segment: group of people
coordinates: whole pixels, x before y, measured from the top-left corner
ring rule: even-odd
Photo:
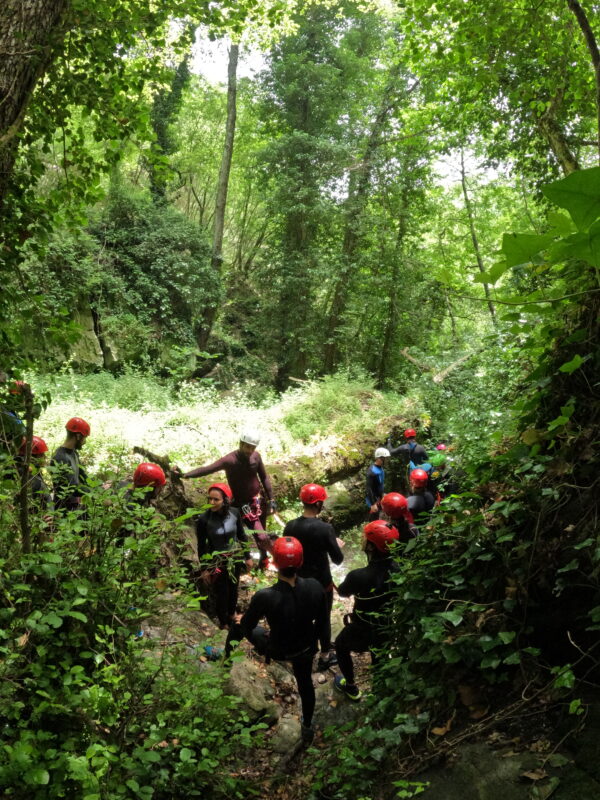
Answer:
[[[299,494],[303,514],[286,524],[281,537],[266,531],[267,516],[277,512],[271,483],[257,447],[261,438],[255,430],[243,431],[237,449],[212,463],[184,473],[176,467],[172,470],[179,478],[196,478],[223,471],[227,482],[213,482],[207,490],[208,509],[194,520],[201,576],[213,596],[219,625],[227,630],[226,655],[245,636],[264,657],[291,662],[302,705],[302,739],[312,741],[315,692],[311,677],[315,653],[319,652],[316,668],[319,672],[338,665],[339,671],[334,678],[334,688],[356,702],[362,695],[356,683],[352,653],[370,652],[373,661],[384,639],[384,610],[390,596],[394,546],[416,537],[439,498],[456,490],[445,461],[446,445],[440,443],[431,459],[416,439],[416,430],[407,429],[400,447],[377,447],[366,477],[366,500],[368,519],[363,531],[363,548],[367,557],[367,566],[350,571],[336,589],[340,597],[354,597],[353,611],[344,618],[344,627],[332,644],[331,622],[334,588],[330,564],[342,564],[344,543],[320,516],[328,492],[317,483],[304,484]],[[33,436],[29,464],[33,498],[39,504],[59,510],[78,511],[87,490],[87,476],[78,456],[91,432],[90,425],[79,416],[67,420],[65,441],[52,455],[53,492],[45,484],[41,473],[49,450],[42,438]],[[272,557],[278,581],[254,594],[244,615],[238,614],[238,591],[241,574],[255,565],[249,548],[251,534],[259,551],[258,566],[264,570]],[[144,488],[144,493],[134,493],[138,503],[151,504],[167,481],[159,464],[143,463],[137,466],[131,482],[133,490]],[[408,493],[385,492],[385,466],[388,459],[399,456],[407,472]],[[18,448],[17,457],[25,462],[25,440]],[[268,623],[268,630],[260,624],[264,617]]]

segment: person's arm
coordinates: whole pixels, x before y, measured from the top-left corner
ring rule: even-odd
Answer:
[[[263,463],[262,458],[258,453],[258,462],[257,466],[258,468],[257,472],[264,489],[267,498],[272,505],[273,503],[273,494],[272,485]]]
[[[249,538],[246,529],[243,524],[240,512],[237,508],[230,508],[230,513],[233,513],[236,521],[236,537],[238,541],[244,544],[248,544]],[[243,557],[246,562],[247,567],[251,568],[253,565],[253,560],[249,551],[246,547],[243,552]]]
[[[349,597],[356,594],[358,583],[356,580],[356,574],[357,570],[352,570],[346,577],[343,582],[339,585],[337,590],[339,595],[343,597]]]
[[[231,464],[229,454],[224,456],[211,464],[201,467],[196,468],[182,475],[181,478],[193,478],[205,476],[224,469]]]
[[[337,565],[342,564],[344,557],[344,555],[338,543],[333,527],[330,524],[327,539],[327,551],[333,563]]]
[[[264,614],[263,589],[253,596],[249,606],[242,618],[240,624],[243,636],[252,642],[252,632]]]
[[[207,522],[205,515],[203,515],[197,518],[196,523],[197,550],[199,559],[201,560],[203,555],[206,555],[209,551],[208,543]]]

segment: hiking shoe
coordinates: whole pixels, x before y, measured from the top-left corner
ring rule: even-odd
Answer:
[[[301,737],[303,744],[308,745],[312,744],[315,734],[314,728],[310,726],[306,726],[301,719]]]
[[[334,653],[330,653],[325,656],[320,656],[317,662],[316,671],[321,672],[325,671],[338,663],[337,657]]]
[[[347,696],[351,701],[357,701],[361,698],[362,694],[356,685],[348,684],[345,678],[338,674],[334,679],[334,688]]]

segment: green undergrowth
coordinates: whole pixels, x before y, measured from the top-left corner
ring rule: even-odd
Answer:
[[[177,594],[180,607],[198,608],[198,600],[177,567],[159,567],[167,523],[152,510],[133,507],[122,491],[113,494],[108,505],[105,492],[96,487],[85,500],[85,514],[32,516],[33,552],[22,553],[17,523],[7,498],[12,486],[4,475],[0,543],[0,723],[3,741],[0,750],[0,782],[4,797],[22,800],[132,798],[167,800],[178,797],[248,797],[247,788],[237,776],[240,765],[249,759],[261,727],[251,724],[241,709],[239,699],[228,696],[224,688],[225,674],[219,669],[202,670],[198,659],[175,634],[172,645],[138,636],[142,620],[159,611],[164,593]]]
[[[67,372],[54,376],[28,375],[35,395],[49,397],[49,402],[36,425],[35,433],[45,439],[51,450],[63,443],[65,422],[72,416],[82,416],[90,423],[92,432],[82,452],[82,459],[91,471],[102,476],[126,472],[135,463],[130,451],[137,445],[169,458],[185,470],[214,460],[236,447],[242,430],[247,427],[258,429],[262,435],[259,449],[266,463],[292,457],[311,457],[313,448],[319,440],[330,438],[333,446],[351,434],[371,430],[376,421],[392,415],[417,417],[417,404],[394,393],[375,392],[366,376],[353,377],[343,373],[312,381],[279,396],[263,388],[259,391],[253,383],[239,385],[225,392],[218,392],[210,381],[178,383],[132,372],[117,376],[107,373],[84,375]]]

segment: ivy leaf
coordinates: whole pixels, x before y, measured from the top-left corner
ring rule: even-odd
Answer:
[[[580,367],[586,359],[582,358],[578,353],[569,361],[564,363],[559,367],[559,371],[570,374]]]
[[[542,190],[546,197],[560,207],[566,209],[580,231],[587,230],[600,216],[600,167],[595,167],[588,169],[575,171],[561,180],[547,184]]]
[[[507,268],[530,263],[541,263],[540,252],[548,248],[550,244],[554,241],[554,236],[550,234],[539,235],[533,234],[504,234],[502,244],[502,250],[506,257],[506,266]]]
[[[457,626],[463,621],[463,616],[460,612],[456,611],[449,611],[445,612],[440,612],[436,615],[451,623],[455,626]]]

